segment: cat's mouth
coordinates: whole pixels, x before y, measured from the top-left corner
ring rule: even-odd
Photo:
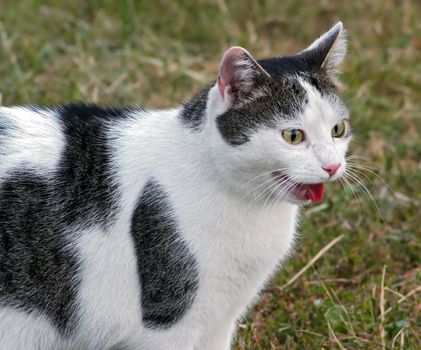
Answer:
[[[279,183],[283,184],[285,188],[287,188],[288,193],[294,200],[303,201],[310,201],[313,203],[317,203],[321,201],[323,197],[324,186],[323,183],[310,184],[298,183],[292,180],[287,176],[283,174],[278,172],[274,172],[273,174],[275,178]]]

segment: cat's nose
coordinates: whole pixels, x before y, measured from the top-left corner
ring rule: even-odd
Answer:
[[[322,169],[326,171],[329,175],[329,177],[332,177],[337,171],[341,166],[340,162],[335,164],[332,164],[325,167],[322,167]]]

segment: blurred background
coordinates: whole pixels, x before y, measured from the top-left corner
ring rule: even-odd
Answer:
[[[219,62],[225,49],[232,45],[244,46],[257,58],[293,53],[304,48],[337,21],[342,19],[349,35],[349,53],[343,67],[342,90],[351,112],[355,137],[349,153],[353,155],[350,181],[346,191],[341,183],[329,185],[323,204],[304,209],[296,250],[263,292],[261,300],[240,324],[234,349],[421,349],[421,141],[421,2],[417,0],[306,1],[302,0],[243,1],[209,0],[194,1],[74,0],[70,1],[0,0],[0,104],[53,104],[72,101],[119,105],[138,104],[156,108],[171,107],[187,99],[216,77]]]

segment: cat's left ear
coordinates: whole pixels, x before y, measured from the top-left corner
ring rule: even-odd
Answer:
[[[219,92],[221,96],[228,105],[232,105],[243,100],[248,98],[255,90],[258,84],[261,79],[270,78],[270,76],[251,55],[248,51],[241,47],[235,46],[226,51],[221,61],[219,74],[217,82]]]
[[[331,29],[316,40],[306,49],[299,54],[311,65],[324,70],[331,78],[335,79],[339,72],[339,67],[345,58],[347,47],[346,31],[344,30],[342,22],[339,22],[331,28]]]

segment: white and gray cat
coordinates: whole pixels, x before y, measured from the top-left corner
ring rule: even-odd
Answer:
[[[244,48],[232,47],[223,55],[217,81],[180,107],[167,110],[150,110],[138,108],[101,108],[90,105],[68,105],[52,107],[0,107],[0,343],[2,349],[15,350],[115,350],[130,349],[153,350],[225,350],[230,348],[236,322],[246,311],[282,260],[292,249],[299,205],[322,200],[324,182],[338,179],[345,171],[345,156],[351,136],[347,109],[339,98],[336,84],[337,70],[346,53],[346,41],[342,23],[338,23],[305,50],[295,55],[256,61]]]

